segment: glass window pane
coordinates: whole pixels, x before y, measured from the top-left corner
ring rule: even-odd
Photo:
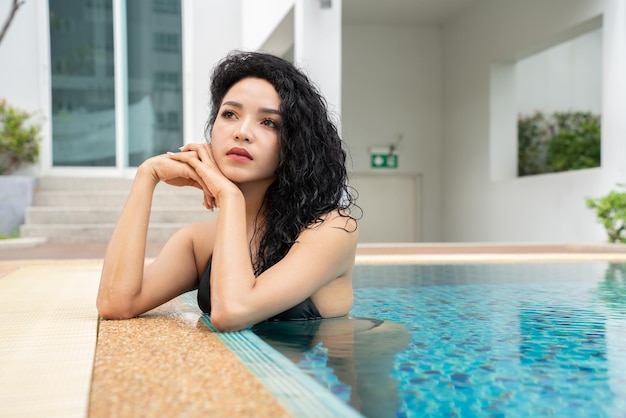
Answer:
[[[128,159],[130,166],[137,166],[146,159],[154,155],[174,150],[183,145],[182,88],[182,52],[181,13],[180,0],[154,0],[150,1],[127,1],[128,73],[128,116],[129,120]]]
[[[49,0],[50,17],[51,69],[52,99],[52,149],[54,166],[115,166],[115,132],[113,35],[112,0]]]

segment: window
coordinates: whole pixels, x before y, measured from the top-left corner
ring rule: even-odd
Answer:
[[[80,1],[50,0],[51,79],[52,85],[52,117],[53,139],[52,146],[53,166],[109,166],[115,164],[115,151],[114,70],[113,52],[107,47],[113,43],[113,24],[111,12],[111,1],[92,1],[85,3]]]
[[[180,39],[179,34],[173,33],[164,33],[158,32],[154,34],[154,50],[162,52],[180,52]]]
[[[182,114],[182,33],[180,7],[180,0],[156,0],[152,3],[144,1],[127,1],[128,67],[129,132],[129,166],[137,166],[150,156],[177,149],[183,145]],[[167,27],[167,32],[162,31]]]
[[[180,15],[180,0],[153,0],[153,10],[155,13]]]
[[[121,155],[124,166],[137,166],[148,157],[180,147],[183,143],[182,120],[182,36],[180,0],[125,1],[119,0],[49,0],[50,18],[52,105],[52,166],[69,166],[114,167],[119,165]],[[114,49],[114,30],[126,35],[120,52]],[[116,79],[116,59],[123,61],[126,74],[117,74],[125,79],[123,84]],[[115,5],[125,6],[126,22],[117,22],[121,18],[114,14]],[[127,98],[125,102],[116,101],[116,87],[122,85],[128,90],[121,97]],[[124,130],[126,138],[116,138],[116,133]],[[120,123],[128,129],[117,129]],[[160,121],[160,115],[165,115],[164,123]]]

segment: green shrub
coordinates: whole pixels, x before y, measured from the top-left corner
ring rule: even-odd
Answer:
[[[600,165],[600,149],[601,145],[600,122],[600,117],[589,112],[576,112],[574,113],[555,113],[554,118],[556,119],[557,131],[556,135],[551,138],[548,144],[547,161],[554,172],[596,167]]]
[[[611,191],[606,195],[597,199],[587,198],[586,202],[587,207],[594,209],[599,222],[602,223],[608,235],[609,242],[614,243],[626,243],[626,192]]]
[[[600,116],[587,112],[556,112],[551,115],[547,116],[540,112],[536,112],[533,116],[518,116],[518,175],[521,176],[596,167],[600,166],[601,152],[601,141]]]
[[[534,115],[526,117],[518,116],[518,175],[522,176],[545,173],[550,171],[550,167],[547,164],[546,157],[547,149],[546,144],[551,136],[550,125],[543,113],[536,111]]]
[[[27,120],[33,116],[29,113],[15,108],[7,104],[5,100],[0,100],[0,175],[6,175],[10,174],[23,164],[37,162],[39,154],[39,145],[41,128],[39,124],[27,124]]]

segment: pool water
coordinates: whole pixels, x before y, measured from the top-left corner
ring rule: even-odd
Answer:
[[[355,304],[351,319],[329,320],[292,324],[258,326],[252,330],[276,349],[292,359],[299,367],[367,417],[449,416],[454,417],[511,416],[626,417],[626,265],[604,262],[521,263],[424,265],[357,265],[355,272]]]

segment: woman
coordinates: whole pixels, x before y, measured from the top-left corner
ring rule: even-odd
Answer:
[[[335,126],[329,117],[325,102],[306,76],[285,60],[263,53],[235,52],[228,55],[214,70],[211,87],[212,110],[206,129],[211,143],[185,145],[179,153],[169,153],[148,159],[138,169],[130,194],[113,233],[105,257],[97,302],[99,314],[106,319],[135,317],[183,293],[198,288],[198,304],[210,317],[215,328],[222,331],[239,330],[265,320],[317,319],[347,315],[353,303],[352,276],[358,233],[356,221],[350,214],[353,200],[348,188],[345,164],[346,155]],[[144,267],[145,252],[151,202],[155,187],[161,181],[177,186],[193,186],[203,190],[205,208],[220,208],[216,220],[189,224],[173,235],[153,262]]]

